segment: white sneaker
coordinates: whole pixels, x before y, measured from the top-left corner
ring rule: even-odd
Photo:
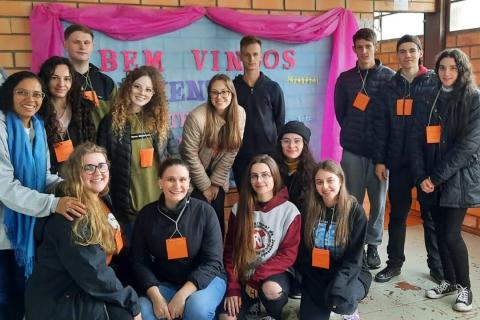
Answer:
[[[471,310],[472,310],[473,306],[473,295],[471,290],[465,287],[463,287],[459,285],[457,285],[458,289],[459,292],[453,308],[456,311],[463,312],[467,312]]]
[[[354,313],[350,315],[342,315],[342,319],[345,320],[360,320],[359,313],[358,314],[358,309],[356,309]]]
[[[436,287],[432,289],[426,291],[426,297],[432,299],[436,299],[441,298],[445,296],[455,294],[458,292],[457,287],[444,280],[442,280],[440,284]]]

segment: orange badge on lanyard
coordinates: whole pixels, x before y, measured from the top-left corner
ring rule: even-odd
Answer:
[[[59,142],[54,145],[54,150],[57,161],[59,163],[66,161],[74,150],[72,141],[70,139],[63,141]]]
[[[440,143],[441,135],[441,126],[439,125],[431,125],[426,127],[426,134],[427,144],[433,144]]]
[[[312,253],[312,266],[324,269],[329,269],[330,267],[330,253],[328,249],[313,248]]]
[[[91,90],[88,90],[83,92],[83,97],[88,100],[92,101],[95,105],[97,107],[99,107],[100,103],[99,104],[99,99],[95,91]]]
[[[362,111],[365,111],[369,102],[370,98],[366,95],[361,92],[358,92],[355,99],[353,103],[353,106]]]
[[[166,240],[166,244],[167,256],[168,260],[178,259],[183,258],[187,258],[188,256],[188,252],[186,238],[184,237],[180,237],[178,238],[171,238]]]
[[[140,166],[143,168],[151,167],[153,164],[153,162],[154,148],[144,148],[140,150]]]

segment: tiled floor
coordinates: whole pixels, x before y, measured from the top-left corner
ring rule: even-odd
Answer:
[[[429,279],[426,261],[426,255],[423,238],[423,229],[421,225],[416,225],[407,228],[406,262],[402,269],[402,274],[389,282],[381,284],[373,282],[369,294],[360,305],[359,309],[362,320],[427,320],[480,319],[480,237],[471,234],[463,233],[469,250],[470,266],[470,275],[474,297],[474,308],[471,312],[462,314],[453,311],[451,307],[455,299],[455,295],[436,300],[425,299],[424,291],[436,285]],[[298,319],[299,300],[290,300],[283,317],[289,320]],[[379,249],[383,263],[386,259],[386,245],[388,241],[388,232],[385,231],[383,244]],[[337,320],[342,318],[336,315],[331,317],[332,320]],[[377,269],[373,274],[382,269]]]

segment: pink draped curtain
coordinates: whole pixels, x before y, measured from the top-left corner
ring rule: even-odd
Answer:
[[[32,70],[36,72],[44,61],[49,57],[55,55],[63,56],[63,28],[60,20],[86,25],[107,35],[112,38],[122,40],[139,40],[176,30],[187,26],[206,16],[214,22],[226,28],[240,33],[253,35],[280,42],[293,43],[305,43],[318,40],[333,35],[330,69],[328,79],[322,128],[321,159],[340,159],[341,151],[339,144],[339,127],[335,117],[333,101],[335,82],[341,72],[353,66],[356,58],[351,48],[352,37],[358,28],[354,15],[348,10],[341,8],[333,9],[320,16],[287,16],[255,15],[238,12],[230,9],[219,8],[186,7],[173,10],[150,9],[118,5],[77,8],[68,7],[60,4],[40,4],[35,6],[30,17],[32,48]]]

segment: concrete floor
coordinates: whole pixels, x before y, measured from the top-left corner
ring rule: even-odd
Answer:
[[[402,274],[387,283],[381,283],[373,282],[369,293],[359,306],[360,317],[364,320],[427,320],[480,319],[480,237],[467,233],[463,235],[469,251],[470,265],[470,275],[474,300],[474,309],[467,313],[459,313],[452,310],[452,306],[457,296],[454,295],[435,300],[425,299],[425,289],[433,288],[436,284],[429,279],[426,261],[426,253],[423,238],[423,229],[421,225],[407,227],[406,261],[402,269]],[[284,311],[284,319],[290,320],[298,319],[299,300],[290,300]],[[382,245],[379,249],[383,269],[387,257],[386,252],[386,245],[388,241],[388,232],[385,231]],[[332,315],[331,320],[341,319],[339,315]],[[372,271],[373,275],[382,269]]]

